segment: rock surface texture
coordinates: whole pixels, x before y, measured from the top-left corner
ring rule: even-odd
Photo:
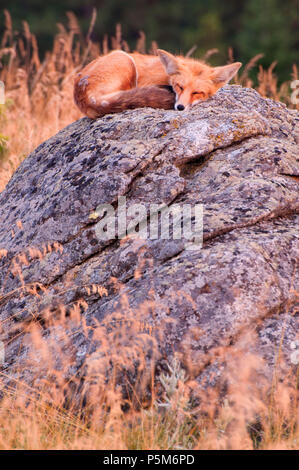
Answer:
[[[281,104],[261,97],[255,90],[227,85],[211,99],[185,112],[145,109],[138,109],[104,117],[94,121],[84,118],[70,125],[41,145],[22,163],[0,197],[1,222],[0,231],[0,315],[5,355],[2,369],[7,377],[33,379],[35,364],[20,372],[19,367],[27,358],[31,347],[27,331],[32,323],[39,323],[41,335],[46,339],[59,334],[53,320],[64,311],[64,326],[72,356],[71,373],[84,379],[85,369],[104,362],[103,340],[95,338],[91,331],[98,325],[105,328],[108,354],[124,357],[124,366],[137,351],[142,351],[147,359],[154,357],[159,367],[177,350],[182,362],[200,383],[214,383],[224,370],[225,356],[237,343],[244,347],[244,364],[247,350],[262,359],[261,372],[270,378],[276,363],[279,350],[287,371],[296,370],[293,347],[298,336],[299,316],[298,302],[299,284],[299,115]],[[99,222],[98,205],[106,203],[117,209],[119,196],[126,196],[127,208],[137,203],[149,208],[150,204],[168,205],[203,204],[203,248],[195,250],[186,249],[185,240],[161,239],[99,240],[96,229]],[[61,352],[59,336],[53,348],[53,355],[57,360]]]

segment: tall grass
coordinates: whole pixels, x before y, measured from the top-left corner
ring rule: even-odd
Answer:
[[[0,449],[254,449],[294,449],[299,447],[299,426],[298,388],[296,383],[282,383],[274,379],[272,389],[256,374],[261,360],[245,352],[242,343],[221,352],[226,367],[228,386],[225,396],[220,388],[202,388],[194,378],[192,367],[177,354],[158,371],[155,365],[158,357],[157,335],[164,336],[169,321],[155,330],[150,316],[157,306],[151,298],[135,312],[129,306],[129,300],[117,279],[112,280],[121,300],[121,308],[105,319],[104,323],[87,323],[84,314],[91,298],[107,296],[105,287],[94,285],[80,286],[85,295],[68,305],[63,302],[55,302],[55,308],[43,308],[40,301],[47,288],[40,283],[25,284],[23,278],[23,269],[34,260],[43,258],[52,251],[62,253],[63,249],[59,244],[52,244],[39,249],[30,247],[11,261],[10,270],[20,280],[20,286],[14,295],[35,297],[36,311],[30,320],[11,331],[12,339],[22,332],[28,348],[27,362],[18,364],[19,378],[29,368],[37,374],[31,383],[6,375],[5,368],[0,374]],[[5,31],[1,41],[0,58],[0,78],[6,84],[6,103],[0,107],[0,191],[4,187],[24,157],[40,143],[80,116],[79,112],[73,103],[72,92],[74,74],[92,59],[113,49],[129,50],[128,44],[123,40],[119,24],[114,38],[105,37],[99,45],[90,40],[95,21],[95,11],[85,38],[74,13],[67,13],[68,25],[58,24],[58,32],[54,38],[53,47],[41,62],[38,49],[38,43],[25,20],[21,34],[14,32],[9,12],[5,10]],[[284,101],[290,106],[289,83],[278,86],[273,64],[268,71],[259,66],[257,89],[262,95]],[[96,351],[87,351],[83,369],[76,373],[78,350],[74,350],[72,340],[79,330],[86,340],[91,334],[98,346]],[[248,72],[259,63],[257,55],[244,68],[242,73],[235,78],[235,83],[250,87],[254,86]],[[141,33],[135,49],[143,54],[147,50],[145,35]],[[57,294],[59,300],[66,291],[76,288],[69,280]],[[155,53],[158,45],[153,41],[149,52]],[[229,49],[227,61],[233,61],[233,52]],[[206,53],[205,60],[218,51],[212,50]],[[0,293],[0,302],[11,294]],[[297,70],[295,66],[291,78],[297,78]],[[2,248],[0,258],[8,254]],[[251,343],[255,340],[251,336],[246,343]],[[246,353],[246,368],[243,359]]]
[[[283,359],[278,344],[277,359],[272,384],[263,375],[263,360],[249,351],[256,339],[253,332],[240,338],[233,346],[217,348],[209,352],[209,361],[222,367],[223,381],[212,387],[196,380],[198,370],[187,350],[182,353],[176,353],[166,361],[161,357],[158,345],[175,324],[174,320],[167,316],[165,321],[154,324],[155,313],[159,306],[153,295],[134,310],[124,286],[115,277],[110,280],[119,298],[119,307],[101,322],[84,315],[86,310],[95,300],[108,295],[106,288],[95,284],[78,286],[70,274],[59,290],[56,286],[54,299],[50,288],[38,282],[29,284],[24,281],[23,271],[36,259],[42,260],[53,251],[62,256],[63,247],[55,244],[36,249],[30,248],[12,258],[9,269],[19,281],[19,287],[0,295],[0,303],[12,295],[34,300],[35,306],[27,320],[15,322],[15,330],[10,329],[8,343],[22,335],[27,354],[25,359],[20,356],[8,373],[5,368],[0,373],[0,449],[256,449],[299,449],[299,398],[298,389],[299,367],[295,376],[293,372],[282,381],[279,372]],[[64,296],[74,288],[82,296],[67,304]],[[140,263],[135,272],[135,280],[140,279],[140,268],[144,261],[140,254]],[[45,308],[44,296],[52,297],[52,303]],[[0,322],[1,331],[7,329],[5,323],[12,318]],[[7,257],[7,251],[1,250],[0,257]],[[77,359],[84,356],[82,363]],[[74,342],[75,336],[81,340]]]

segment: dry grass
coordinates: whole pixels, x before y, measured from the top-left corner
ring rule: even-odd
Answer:
[[[150,314],[155,308],[154,302],[149,301],[137,312],[131,311],[126,294],[121,294],[121,309],[105,319],[105,324],[88,324],[83,316],[90,296],[106,296],[105,288],[96,285],[84,286],[85,297],[70,305],[60,304],[53,310],[39,308],[40,294],[47,289],[41,283],[25,284],[22,275],[23,267],[53,251],[62,253],[62,247],[57,245],[29,249],[12,260],[11,271],[20,279],[19,296],[29,295],[36,298],[36,316],[23,325],[22,329],[30,346],[29,363],[20,365],[24,369],[36,370],[36,380],[30,385],[17,380],[8,387],[2,386],[2,399],[0,407],[0,449],[252,449],[258,447],[264,449],[299,449],[298,389],[296,384],[281,383],[274,379],[272,388],[269,392],[265,383],[257,379],[258,358],[247,355],[246,365],[240,360],[245,354],[241,344],[224,352],[230,386],[224,400],[217,389],[203,391],[193,379],[192,368],[182,368],[178,356],[157,376],[153,373],[158,354],[156,334],[163,335],[166,325],[153,333]],[[129,50],[128,44],[122,39],[121,28],[117,25],[115,38],[105,37],[101,44],[94,44],[90,39],[95,20],[94,12],[87,36],[83,36],[74,13],[68,13],[68,27],[59,24],[52,51],[47,53],[44,62],[40,62],[37,41],[25,21],[21,36],[14,33],[10,16],[6,10],[6,29],[1,42],[0,57],[0,79],[6,83],[6,104],[0,107],[0,190],[4,188],[13,173],[25,156],[39,144],[79,117],[80,113],[73,103],[72,88],[74,73],[99,54],[118,48]],[[78,330],[87,338],[91,333],[98,346],[96,352],[90,353],[86,365],[84,385],[72,371],[75,365],[75,352],[71,340]],[[259,66],[257,90],[264,96],[290,103],[289,82],[278,87],[273,64],[268,71]],[[250,70],[256,66],[260,57],[256,56],[245,66],[241,75],[235,78],[235,83],[251,87]],[[135,49],[143,53],[147,50],[145,35],[141,34]],[[61,296],[75,286],[65,283]],[[207,51],[205,60],[218,51]],[[290,79],[298,78],[295,66]],[[150,52],[155,52],[158,44],[152,43]],[[45,327],[51,333],[45,338],[43,334]],[[113,280],[117,289],[122,290],[117,280]],[[5,250],[0,250],[0,257],[7,256]],[[229,61],[233,61],[233,53],[229,50]],[[20,323],[14,334],[20,334]],[[7,378],[2,371],[3,385]]]
[[[228,385],[224,396],[222,383],[212,388],[203,388],[194,378],[198,373],[188,354],[174,356],[158,373],[155,367],[159,356],[158,341],[161,345],[174,320],[168,319],[156,328],[153,319],[159,304],[150,298],[135,310],[131,308],[125,288],[114,277],[111,281],[120,298],[120,306],[101,323],[83,315],[94,299],[108,295],[106,289],[96,284],[81,286],[82,297],[67,305],[63,300],[65,293],[78,288],[70,278],[61,283],[61,290],[55,289],[56,297],[48,307],[42,307],[44,295],[51,294],[50,289],[40,283],[24,283],[23,270],[36,259],[42,260],[52,251],[62,254],[64,250],[58,243],[37,249],[29,248],[11,260],[9,269],[19,280],[19,288],[0,296],[0,302],[13,294],[35,300],[35,310],[25,322],[15,322],[15,331],[10,327],[10,342],[21,334],[27,349],[26,359],[20,357],[15,369],[6,374],[5,369],[1,372],[0,435],[0,449],[113,449],[128,450],[207,449],[299,449],[299,412],[298,378],[292,372],[282,383],[278,378],[283,361],[279,346],[275,371],[271,388],[261,373],[263,360],[248,352],[248,345],[253,345],[255,340],[253,334],[241,338],[234,346],[218,348],[209,352],[210,362],[221,360],[225,366],[224,379]],[[96,347],[87,352],[81,367],[76,358],[82,353],[82,345],[90,344],[91,337]],[[136,268],[135,279],[140,278],[140,269],[144,260],[140,256],[140,266]],[[74,343],[73,338],[81,335],[81,341]],[[0,256],[4,257],[8,254],[2,249]],[[6,326],[1,322],[1,330]]]
[[[240,359],[232,362],[233,374],[229,379],[239,377],[236,382],[232,381],[225,398],[220,401],[217,390],[203,392],[194,381],[189,378],[176,359],[169,365],[169,370],[158,377],[150,389],[152,400],[147,406],[136,407],[130,398],[124,399],[120,389],[116,386],[112,378],[102,387],[94,388],[81,411],[77,406],[66,406],[65,391],[69,383],[57,369],[51,365],[39,386],[28,387],[23,383],[18,383],[14,388],[5,389],[0,408],[0,449],[108,449],[131,450],[210,449],[216,450],[237,449],[248,450],[257,449],[299,449],[299,437],[298,392],[293,388],[282,383],[270,394],[266,395],[264,386],[256,387],[252,376],[257,365],[257,358],[251,357],[245,368],[241,366]],[[92,374],[87,379],[96,379]],[[50,366],[48,359],[45,363]],[[43,343],[39,342],[39,349]]]

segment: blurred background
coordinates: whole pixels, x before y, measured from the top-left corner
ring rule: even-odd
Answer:
[[[210,61],[214,66],[227,62],[229,46],[233,51],[234,59],[246,63],[254,56],[260,53],[264,54],[259,63],[266,67],[277,61],[275,70],[280,82],[289,79],[293,63],[298,63],[299,55],[299,0],[249,0],[245,1],[235,0],[226,1],[220,0],[65,0],[47,2],[40,0],[16,0],[10,3],[0,0],[0,38],[4,30],[4,8],[8,9],[12,17],[14,30],[22,31],[22,20],[26,20],[37,39],[41,58],[53,45],[53,37],[57,30],[57,23],[67,23],[66,11],[72,10],[77,16],[83,33],[87,32],[93,8],[97,8],[97,17],[92,36],[93,41],[102,40],[105,34],[114,35],[116,22],[121,24],[123,37],[133,49],[140,30],[145,31],[148,49],[152,40],[156,40],[159,46],[172,52],[185,54],[196,44],[197,48],[193,55],[197,57],[203,56],[207,50],[217,48],[220,52],[212,56]]]

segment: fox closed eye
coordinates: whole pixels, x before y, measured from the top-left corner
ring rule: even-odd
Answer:
[[[192,94],[193,96],[199,98],[197,99],[202,99],[206,97],[206,94],[203,92],[193,92]]]

